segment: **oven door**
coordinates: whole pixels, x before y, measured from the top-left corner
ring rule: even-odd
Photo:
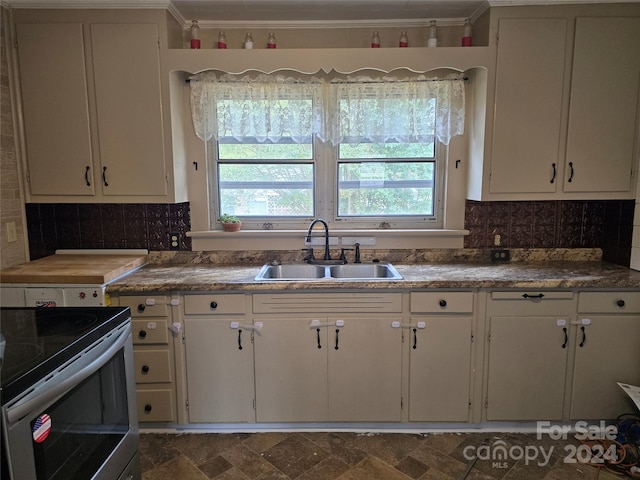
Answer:
[[[59,368],[51,375],[37,383],[23,396],[3,407],[3,434],[8,467],[13,480],[94,479],[140,478],[137,462],[138,432],[135,399],[131,327],[130,321],[123,324]]]

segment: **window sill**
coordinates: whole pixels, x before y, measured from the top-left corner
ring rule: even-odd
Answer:
[[[341,229],[339,230],[330,230],[332,248],[339,248],[345,238],[369,239],[373,238],[374,245],[365,245],[365,242],[361,242],[363,248],[390,249],[431,248],[463,248],[464,237],[469,234],[469,230],[443,229],[361,229],[349,230]],[[231,251],[236,250],[292,250],[303,248],[305,243],[306,230],[242,230],[238,232],[226,232],[218,230],[210,231],[196,231],[188,232],[187,236],[191,238],[193,251],[223,250]],[[323,232],[319,229],[314,231],[314,238],[321,238]],[[354,243],[346,241],[346,246]]]

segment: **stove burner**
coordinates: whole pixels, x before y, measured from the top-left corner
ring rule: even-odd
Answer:
[[[38,332],[39,336],[43,337],[65,335],[71,335],[85,330],[89,327],[98,322],[98,318],[94,315],[81,313],[69,313],[59,314],[49,314],[43,317],[38,323]]]

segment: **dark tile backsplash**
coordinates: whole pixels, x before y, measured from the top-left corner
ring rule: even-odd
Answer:
[[[465,239],[465,248],[494,248],[494,238],[497,233],[501,236],[501,245],[506,248],[602,248],[604,260],[626,266],[630,263],[634,208],[634,200],[610,201],[558,201],[466,202],[465,227],[471,232]],[[189,202],[177,204],[39,204],[31,203],[26,205],[31,259],[35,259],[52,254],[56,249],[73,248],[143,248],[156,251],[169,250],[169,233],[179,233],[179,251],[191,251],[191,239],[185,236],[190,229],[190,217]]]
[[[611,200],[609,201],[520,201],[488,202],[466,201],[465,228],[471,232],[465,239],[465,248],[494,248],[495,235],[500,235],[502,248],[603,248],[603,260],[626,266],[630,263],[634,210],[635,204],[633,200]]]
[[[82,249],[139,248],[158,251],[169,250],[169,233],[179,233],[179,244],[177,250],[191,251],[191,239],[185,236],[190,229],[190,211],[188,202],[176,204],[40,204],[31,203],[26,204],[26,212],[29,236],[29,246],[31,259],[37,259],[54,253],[56,249],[78,248]]]

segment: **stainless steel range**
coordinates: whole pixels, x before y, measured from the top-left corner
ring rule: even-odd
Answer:
[[[138,438],[130,312],[128,307],[60,307],[56,308],[0,308],[0,363],[2,423],[2,478],[17,480],[87,480],[139,479]]]

